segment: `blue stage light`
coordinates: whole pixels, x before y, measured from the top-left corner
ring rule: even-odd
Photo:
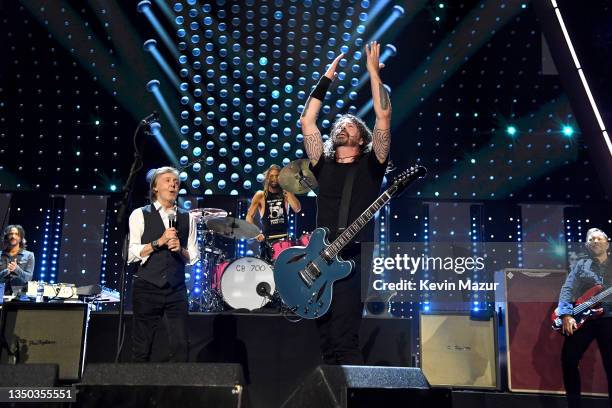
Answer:
[[[160,83],[160,81],[153,79],[155,80],[151,80],[147,83],[146,88],[149,92],[153,92],[154,90],[159,89]]]
[[[574,130],[572,126],[566,125],[564,127],[563,125],[562,131],[563,135],[569,137],[573,136],[574,132]]]

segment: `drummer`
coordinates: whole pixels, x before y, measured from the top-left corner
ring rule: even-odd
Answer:
[[[265,173],[265,177],[263,183],[263,191],[257,191],[253,197],[246,218],[247,222],[255,225],[254,216],[258,209],[262,226],[261,233],[255,238],[262,244],[262,256],[271,260],[270,247],[270,243],[275,240],[287,238],[289,225],[288,218],[289,205],[294,212],[300,212],[301,208],[300,202],[294,193],[282,189],[278,180],[281,168],[276,165],[271,165]]]

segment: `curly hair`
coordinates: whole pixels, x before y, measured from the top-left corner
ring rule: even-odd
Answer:
[[[327,159],[335,159],[335,147],[334,145],[336,137],[339,132],[339,124],[343,121],[348,119],[356,126],[364,142],[360,147],[362,155],[371,151],[373,137],[372,132],[368,127],[363,120],[352,114],[343,114],[336,119],[332,125],[330,132],[330,136],[327,141],[324,142],[324,154]]]

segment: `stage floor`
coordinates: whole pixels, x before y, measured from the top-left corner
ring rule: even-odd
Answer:
[[[322,363],[319,353],[317,330],[314,321],[306,320],[292,322],[277,314],[267,313],[241,313],[225,314],[192,313],[189,318],[190,362],[238,363],[242,365],[247,383],[250,406],[255,408],[280,406],[311,372]],[[409,367],[414,365],[411,354],[412,344],[411,321],[398,319],[364,318],[361,329],[361,342],[366,365]],[[505,407],[514,408],[519,404],[522,408],[537,407],[566,407],[563,396],[538,394],[521,394],[493,391],[471,390],[452,390],[452,407]],[[87,363],[113,363],[115,353],[117,318],[117,312],[101,312],[92,314],[89,326],[87,350]],[[156,334],[152,359],[157,362],[167,361],[167,335],[163,325]],[[126,314],[126,330],[121,362],[130,362],[131,348],[131,313]],[[607,400],[600,398],[589,398],[587,405],[594,408],[607,407]]]

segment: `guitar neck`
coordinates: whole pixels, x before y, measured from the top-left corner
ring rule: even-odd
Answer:
[[[332,257],[336,256],[345,246],[353,240],[353,239],[374,216],[380,209],[390,201],[394,192],[392,186],[382,194],[347,228],[335,239],[328,249],[328,255]]]
[[[612,287],[610,287],[605,290],[599,293],[573,309],[573,315],[577,315],[583,312],[589,308],[593,305],[598,303],[604,299],[612,294]]]

